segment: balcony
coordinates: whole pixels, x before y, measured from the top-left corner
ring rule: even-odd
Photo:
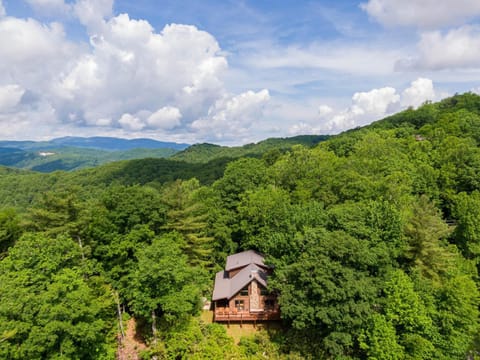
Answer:
[[[263,321],[280,320],[280,313],[279,309],[264,310],[256,311],[239,311],[235,309],[233,310],[229,308],[217,308],[214,313],[214,321],[219,322],[232,322],[255,321]]]

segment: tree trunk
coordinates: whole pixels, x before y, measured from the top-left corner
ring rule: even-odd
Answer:
[[[118,292],[114,291],[114,295],[117,306],[117,311],[119,327],[121,338],[121,343],[123,344],[125,338],[125,334],[123,326],[122,311],[119,296]]]
[[[85,261],[84,250],[83,251],[83,246],[80,236],[77,236],[78,243],[81,251],[82,261]]]
[[[152,315],[152,326],[153,344],[156,345],[157,343],[157,334],[156,317],[155,310],[152,310],[151,317]]]

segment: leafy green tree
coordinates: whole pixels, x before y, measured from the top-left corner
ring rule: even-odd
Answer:
[[[421,296],[415,289],[412,281],[402,270],[395,270],[387,281],[384,290],[386,295],[385,308],[385,315],[386,321],[394,326],[398,339],[398,345],[404,348],[406,358],[417,359],[425,359],[434,358],[435,348],[432,340],[434,333],[433,322],[429,314],[427,307]]]
[[[367,319],[371,316],[373,304],[377,303],[378,289],[378,280],[369,273],[369,267],[376,263],[376,257],[370,250],[367,242],[356,239],[343,232],[329,232],[319,229],[305,233],[307,247],[293,264],[283,265],[277,264],[275,277],[271,282],[271,286],[280,292],[279,300],[282,310],[282,316],[295,329],[299,330],[307,338],[318,337],[313,340],[327,356],[334,357],[346,356],[353,353],[357,347],[356,338],[360,330],[365,327]]]
[[[458,194],[453,200],[454,204],[453,215],[457,222],[455,228],[453,235],[453,239],[462,252],[465,257],[469,259],[474,259],[478,262],[480,254],[480,191],[475,191],[470,194],[463,192]]]
[[[21,235],[23,231],[22,226],[21,228],[20,220],[15,211],[7,208],[7,209],[0,210],[0,260],[7,251],[9,247],[13,246],[18,239]]]
[[[389,360],[400,360],[405,358],[404,348],[398,344],[396,331],[394,325],[381,314],[376,313],[372,315],[367,324],[367,328],[360,332],[359,339],[360,343],[360,347],[365,353],[365,357],[370,360],[378,360],[382,359]]]
[[[288,193],[280,188],[272,186],[264,188],[260,188],[254,191],[248,191],[242,196],[242,200],[238,207],[240,228],[242,235],[242,247],[247,248],[253,246],[258,248],[258,243],[272,232],[281,233],[292,233],[292,225],[290,221],[292,217],[291,213],[292,209],[290,198]]]
[[[169,233],[153,239],[152,244],[138,251],[137,255],[138,261],[138,267],[132,277],[130,296],[130,303],[135,314],[151,320],[153,337],[155,342],[157,338],[157,316],[169,324],[174,325],[185,320],[188,316],[196,313],[199,307],[200,295],[204,287],[201,270],[188,265],[188,257],[181,251],[184,245],[182,236],[177,233]]]
[[[448,136],[436,147],[435,158],[436,164],[440,171],[439,176],[440,186],[447,195],[452,192],[462,192],[460,191],[470,192],[476,190],[480,190],[480,150],[477,145],[475,140],[468,138],[460,138],[452,136]]]
[[[464,358],[469,351],[473,349],[475,338],[478,334],[480,329],[478,303],[479,305],[479,293],[472,275],[477,273],[467,265],[463,259],[457,257],[456,262],[449,270],[441,287],[437,289],[433,294],[435,301],[436,311],[432,316],[439,334],[435,339],[435,343],[437,352],[436,358],[443,358],[448,359],[459,358]]]
[[[166,209],[161,200],[159,192],[151,187],[134,185],[135,186],[113,186],[109,188],[102,199],[102,203],[108,211],[107,215],[109,220],[116,226],[118,234],[126,234],[137,225],[148,225],[150,229],[156,233],[160,233],[161,228],[165,223],[165,217]]]
[[[223,206],[229,209],[234,209],[237,205],[241,198],[241,194],[248,190],[253,190],[262,185],[268,183],[267,169],[264,162],[258,159],[252,158],[243,158],[230,163],[229,163],[222,178],[214,183],[213,187],[219,194],[222,200]]]
[[[4,341],[0,342],[0,357],[7,359],[69,359],[114,358],[112,339],[108,335],[111,329],[114,310],[109,288],[102,279],[87,272],[82,260],[80,251],[75,242],[68,237],[48,238],[43,235],[33,235],[29,234],[22,237],[10,251],[8,256],[0,262],[0,333],[11,334]]]

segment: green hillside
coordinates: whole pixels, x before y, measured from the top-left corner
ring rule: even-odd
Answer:
[[[146,347],[141,356],[146,359],[473,359],[480,353],[479,280],[480,248],[480,96],[468,93],[395,114],[363,128],[351,130],[318,143],[279,148],[262,145],[269,149],[260,156],[245,152],[238,159],[221,158],[201,163],[199,159],[217,157],[218,147],[200,146],[203,156],[192,155],[190,162],[168,159],[147,159],[123,161],[71,172],[59,171],[48,174],[0,167],[0,359],[114,359],[128,319],[134,318]],[[252,248],[263,253],[275,272],[268,280],[268,290],[278,295],[282,319],[280,330],[261,331],[234,344],[222,325],[206,323],[199,315],[202,298],[211,298],[214,274],[223,268],[227,254]]]
[[[234,147],[221,146],[207,143],[193,145],[182,151],[175,154],[172,158],[189,162],[198,163],[207,162],[215,159],[224,158],[238,158],[246,156],[255,157],[260,157],[264,154],[268,153],[275,154],[284,152],[289,149],[294,145],[303,145],[308,147],[312,147],[329,138],[329,136],[321,135],[303,135],[287,138],[273,138],[255,143]]]

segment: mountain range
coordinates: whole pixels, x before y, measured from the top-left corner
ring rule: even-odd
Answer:
[[[278,152],[286,151],[294,145],[299,144],[306,146],[313,146],[322,141],[326,140],[329,136],[313,135],[307,135],[288,138],[272,138],[260,142],[234,147],[229,147],[206,143],[191,145],[183,143],[166,142],[149,139],[126,139],[110,137],[65,137],[53,139],[49,141],[0,141],[0,165],[42,172],[50,172],[60,170],[69,171],[87,167],[94,167],[108,162],[148,158],[170,158],[174,160],[192,163],[205,163],[215,159],[228,158],[232,159],[244,156],[260,157],[264,153],[274,150]]]

